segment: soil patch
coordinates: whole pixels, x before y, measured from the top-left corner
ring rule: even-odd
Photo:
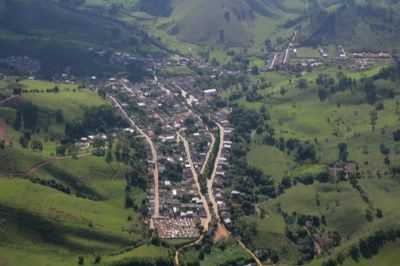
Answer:
[[[10,144],[11,140],[9,136],[7,134],[7,125],[4,120],[0,119],[0,140],[4,140],[6,145]]]
[[[5,259],[1,257],[0,258],[0,266],[9,266],[9,265]]]
[[[214,240],[214,241],[218,241],[225,240],[229,238],[229,233],[225,226],[222,224],[218,224],[217,230],[215,231]]]

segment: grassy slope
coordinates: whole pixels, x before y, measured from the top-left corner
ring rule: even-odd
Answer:
[[[375,110],[373,106],[358,103],[366,97],[362,95],[353,95],[346,93],[337,95],[327,102],[320,102],[311,82],[309,89],[302,91],[291,85],[285,74],[267,73],[264,77],[273,83],[272,87],[258,93],[266,96],[264,101],[272,117],[271,123],[277,135],[287,138],[294,137],[299,139],[313,141],[315,137],[319,140],[317,146],[322,164],[333,163],[338,155],[337,144],[344,141],[349,145],[350,159],[359,162],[363,178],[360,183],[370,199],[374,208],[381,208],[385,214],[383,220],[375,219],[372,223],[368,223],[365,218],[365,210],[369,207],[349,184],[341,184],[337,186],[328,184],[315,184],[311,186],[298,185],[287,191],[277,199],[259,205],[267,211],[266,218],[254,217],[243,218],[256,222],[259,233],[252,238],[252,242],[256,248],[266,248],[279,249],[281,257],[285,261],[294,259],[297,253],[285,236],[285,224],[281,216],[277,211],[278,203],[286,213],[296,212],[306,214],[325,215],[328,222],[328,228],[341,233],[345,248],[359,238],[391,224],[396,224],[400,214],[394,206],[400,187],[399,182],[388,177],[378,179],[376,173],[378,169],[382,175],[388,168],[383,161],[384,157],[379,150],[379,146],[382,142],[393,150],[389,157],[394,162],[399,162],[398,144],[393,142],[392,131],[398,128],[398,117],[395,113],[395,99],[384,100],[385,109],[379,112],[376,130],[372,132],[369,122],[369,112]],[[282,175],[296,176],[320,169],[324,165],[309,165],[298,167],[287,154],[267,145],[261,145],[259,136],[255,135],[247,158],[249,163],[279,181]],[[380,68],[377,68],[360,73],[346,71],[347,75],[357,78],[373,75]],[[336,72],[333,68],[323,68],[305,76],[310,81],[316,77],[319,72],[329,73],[334,76]],[[249,103],[241,99],[242,106],[256,110],[260,108],[261,102]],[[283,96],[278,93],[282,86],[287,88],[288,92]],[[321,203],[320,207],[316,205],[316,197],[318,193]],[[336,102],[342,102],[342,107],[337,107]],[[364,148],[368,150],[368,154],[363,153]],[[337,131],[338,136],[331,135]],[[297,84],[293,79],[292,84]],[[363,164],[368,160],[368,165]]]
[[[69,261],[77,254],[93,251],[102,252],[120,248],[128,243],[131,238],[124,230],[128,226],[126,218],[130,212],[121,208],[116,208],[108,203],[98,202],[72,197],[49,188],[34,184],[29,181],[19,180],[1,179],[1,194],[0,201],[5,221],[5,231],[2,238],[2,245],[7,250],[15,249],[26,252],[25,257],[33,253],[33,259],[37,258],[34,253],[46,254],[63,258]],[[14,252],[7,252],[2,255],[14,265],[27,265],[14,262],[19,259]],[[93,223],[93,227],[88,226]]]
[[[226,57],[224,47],[248,47],[253,52],[258,52],[264,45],[265,38],[275,40],[280,37],[288,38],[293,32],[293,28],[289,28],[285,29],[282,25],[288,20],[298,17],[302,12],[302,5],[301,1],[286,1],[278,5],[257,0],[252,2],[257,3],[256,6],[245,1],[232,1],[220,0],[216,1],[184,0],[172,0],[173,11],[171,16],[167,18],[157,18],[153,20],[139,21],[145,24],[147,30],[156,36],[159,36],[166,45],[183,53],[188,54],[197,53],[206,49],[211,48],[217,49],[211,56],[211,58],[215,57],[222,63],[226,61],[221,56]],[[225,39],[224,43],[219,42],[219,35],[220,29],[224,31]],[[244,19],[239,20],[234,13],[241,12],[246,15]],[[225,12],[230,12],[230,19],[228,22],[224,17]],[[250,16],[250,11],[254,13],[254,17]]]
[[[347,93],[338,94],[327,102],[320,102],[311,82],[310,88],[304,91],[298,89],[291,85],[285,75],[278,77],[273,76],[271,80],[274,85],[265,91],[260,91],[261,94],[268,95],[267,102],[272,119],[271,123],[275,129],[276,134],[286,139],[292,137],[299,139],[313,141],[315,137],[319,142],[318,146],[322,163],[333,163],[337,158],[337,145],[341,142],[347,142],[349,146],[350,159],[358,161],[361,165],[368,160],[368,165],[363,166],[362,171],[366,176],[368,172],[375,173],[376,169],[387,169],[383,162],[384,157],[379,150],[379,145],[383,143],[390,147],[397,147],[392,137],[392,131],[397,128],[397,116],[394,111],[396,99],[385,100],[385,109],[377,113],[379,118],[374,132],[369,124],[370,118],[369,113],[374,110],[374,106],[358,103],[364,99],[365,95],[351,95]],[[311,81],[321,72],[337,75],[334,67],[310,73],[305,77]],[[378,68],[362,73],[347,73],[356,78],[375,74]],[[257,110],[262,105],[259,103],[249,103],[241,101],[244,106]],[[393,151],[390,157],[394,162],[400,159],[398,154]],[[279,95],[280,87],[286,87],[289,91],[283,96]],[[257,156],[258,165],[267,165]],[[337,101],[341,103],[341,107],[336,106]],[[363,153],[364,149],[368,149],[368,154]],[[268,81],[270,74],[266,75]],[[296,80],[291,82],[296,85]],[[385,129],[384,135],[381,129]],[[332,134],[337,132],[337,136]]]
[[[203,266],[226,265],[230,265],[235,262],[237,263],[252,260],[247,253],[246,254],[237,243],[231,240],[229,240],[223,243],[219,242],[214,245],[211,250],[209,254],[206,253],[204,259],[200,260],[200,265]],[[198,261],[199,253],[196,249],[193,248],[184,252],[183,257],[184,265],[189,265],[194,262]]]
[[[22,148],[18,142],[21,133],[16,131],[10,127],[6,130],[14,142],[13,146],[1,151],[0,156],[2,162],[10,162],[1,165],[0,206],[1,217],[5,219],[4,232],[0,230],[0,262],[4,262],[8,265],[74,265],[77,261],[77,256],[94,252],[105,253],[121,248],[130,242],[143,239],[144,226],[134,211],[124,209],[124,199],[125,181],[123,177],[126,169],[122,164],[116,163],[107,164],[103,158],[91,156],[77,160],[71,159],[55,162],[50,166],[44,167],[31,175],[45,179],[53,179],[64,184],[71,184],[71,180],[101,196],[102,201],[93,201],[68,195],[51,188],[32,183],[27,180],[6,177],[16,173],[25,172],[34,165],[50,157],[55,151],[55,147],[59,139],[43,141],[49,133],[42,132],[34,137],[44,142],[44,151],[40,153]],[[93,92],[85,90],[71,91],[77,85],[69,85],[57,84],[60,89],[61,93],[28,93],[23,96],[25,100],[30,101],[41,109],[53,112],[58,109],[63,109],[66,121],[80,118],[87,107],[109,104]],[[56,84],[42,81],[21,81],[25,89],[44,89],[53,88]],[[138,189],[133,189],[132,194],[133,198],[138,205],[144,197],[144,192]],[[13,120],[16,111],[1,108],[0,117],[6,116]],[[58,129],[63,129],[63,125],[59,125]],[[14,115],[7,114],[14,111]],[[131,216],[131,221],[126,220]]]
[[[329,43],[334,44],[344,44],[347,48],[351,48],[356,50],[363,49],[367,49],[378,50],[382,49],[390,51],[398,46],[399,41],[398,37],[399,23],[398,11],[400,10],[399,4],[393,3],[389,5],[387,1],[377,1],[371,2],[372,10],[366,7],[365,1],[356,1],[357,5],[350,7],[344,7],[339,4],[326,8],[331,13],[326,16],[320,17],[314,25],[307,24],[304,28],[302,34],[306,43],[311,44]],[[390,15],[390,9],[394,12]],[[387,13],[381,13],[383,9]]]

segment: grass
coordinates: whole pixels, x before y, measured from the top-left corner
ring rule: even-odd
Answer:
[[[255,249],[269,249],[277,251],[277,252],[283,263],[290,261],[295,261],[299,254],[294,244],[291,243],[286,237],[286,226],[285,222],[283,218],[277,211],[275,207],[267,208],[263,207],[267,212],[266,216],[262,218],[257,216],[243,217],[242,221],[253,222],[256,224],[257,234],[250,237],[251,242]]]
[[[283,177],[288,175],[290,170],[295,164],[286,154],[282,152],[277,148],[266,145],[261,145],[253,143],[250,147],[250,151],[247,155],[247,159],[249,164],[261,170],[266,174],[272,176],[276,182],[280,182]]]
[[[131,241],[141,239],[141,235],[133,234],[128,234],[129,223],[126,218],[130,213],[128,209],[118,208],[107,202],[95,202],[90,200],[74,197],[40,185],[34,184],[27,180],[0,178],[1,187],[0,204],[2,216],[5,220],[5,229],[0,247],[14,251],[7,254],[6,259],[10,261],[18,261],[19,257],[12,256],[23,251],[26,257],[32,256],[33,260],[41,257],[34,254],[48,254],[52,256],[65,259],[70,262],[72,257],[92,251],[103,252],[108,252],[122,247]],[[21,263],[10,263],[14,265],[28,265]]]
[[[53,156],[63,134],[64,124],[51,123],[47,133],[42,127],[43,118],[41,112],[39,122],[42,131],[31,138],[43,141],[44,148],[43,152],[35,152],[29,148],[25,149],[18,143],[22,133],[9,126],[7,132],[14,144],[0,151],[0,160],[9,164],[0,163],[0,217],[5,220],[4,231],[0,229],[0,264],[11,265],[28,265],[32,262],[36,265],[76,265],[78,255],[92,260],[91,256],[94,252],[104,255],[121,249],[134,242],[141,241],[146,238],[147,228],[139,214],[132,209],[124,208],[126,182],[124,178],[127,166],[117,162],[107,163],[103,157],[90,156],[78,159],[67,159],[53,162],[30,174],[29,178],[34,177],[49,181],[53,180],[70,188],[72,193],[67,194],[50,187],[33,183],[25,178],[26,173],[32,166]],[[41,111],[54,112],[59,109],[63,110],[65,121],[81,119],[84,111],[89,107],[110,104],[98,96],[95,92],[83,89],[77,89],[77,85],[65,84],[56,84],[51,82],[25,80],[21,82],[26,90],[38,89],[42,90],[51,89],[57,85],[60,89],[60,93],[24,93],[23,98],[38,106]],[[135,186],[131,191],[131,197],[139,207],[145,198],[145,192]],[[10,108],[0,108],[0,115],[12,123],[15,118],[15,110]],[[76,196],[78,194],[96,196],[97,200],[91,200]],[[59,137],[54,137],[55,130],[59,133]]]
[[[231,240],[226,240],[228,241],[220,242],[212,247],[210,253],[206,253],[203,259],[199,259],[199,251],[193,248],[184,252],[183,257],[184,265],[191,265],[191,263],[199,262],[201,266],[229,265],[244,265],[247,263],[253,262],[251,258],[235,241]]]
[[[33,103],[41,108],[54,111],[59,110],[63,111],[65,119],[69,121],[81,116],[86,109],[92,107],[106,104],[108,103],[94,92],[86,89],[77,89],[77,84],[58,84],[50,82],[25,80],[21,82],[26,90],[38,89],[41,90],[51,89],[57,86],[61,89],[59,93],[26,93],[23,95],[24,99]]]
[[[313,48],[307,47],[301,47],[297,49],[297,57],[302,58],[319,58],[320,56],[320,54],[318,50]]]
[[[116,263],[129,261],[133,259],[141,259],[145,260],[148,259],[155,260],[160,258],[169,260],[171,255],[169,250],[166,248],[156,246],[147,244],[138,247],[132,250],[122,253],[118,255],[110,256],[105,257],[102,261],[104,265],[113,265]]]
[[[342,265],[346,266],[361,266],[359,265],[368,266],[389,266],[396,265],[400,259],[399,248],[400,250],[400,243],[396,242],[397,243],[392,243],[386,244],[384,248],[380,251],[378,255],[370,259],[362,259],[357,263],[349,259]]]
[[[326,184],[314,183],[313,185],[307,186],[300,184],[288,190],[278,198],[262,203],[258,206],[266,212],[264,218],[256,215],[242,218],[244,220],[256,223],[257,233],[251,237],[251,242],[255,249],[264,249],[269,248],[277,251],[283,263],[294,261],[300,256],[296,246],[286,238],[286,224],[278,209],[280,209],[286,213],[291,214],[295,212],[299,214],[325,216],[327,221],[327,230],[338,231],[342,236],[342,242],[345,243],[353,237],[362,235],[370,231],[370,226],[366,220],[365,215],[365,211],[368,207],[362,200],[358,192],[353,189],[349,184]],[[319,200],[319,205],[317,202],[317,197]]]
[[[315,175],[325,170],[328,165],[338,160],[338,144],[344,142],[348,144],[349,159],[358,162],[362,179],[359,183],[370,199],[370,205],[361,198],[360,193],[347,182],[321,184],[317,182],[307,186],[298,183],[275,199],[259,203],[258,207],[266,212],[265,218],[258,215],[241,218],[256,223],[257,232],[250,240],[255,249],[269,248],[277,250],[283,264],[293,264],[299,257],[297,249],[285,236],[286,225],[278,209],[290,214],[294,212],[310,215],[325,216],[327,221],[326,230],[338,231],[342,238],[342,244],[334,253],[347,248],[352,244],[378,230],[397,224],[400,214],[396,207],[395,201],[398,197],[400,186],[399,182],[390,176],[388,166],[384,164],[384,156],[378,147],[382,144],[391,148],[389,159],[395,165],[400,161],[399,144],[393,141],[392,132],[398,128],[399,117],[395,110],[396,103],[399,99],[397,87],[389,82],[377,81],[378,88],[393,88],[397,96],[393,99],[383,99],[384,109],[379,111],[375,131],[370,124],[370,112],[375,110],[375,106],[366,104],[364,94],[358,91],[337,93],[324,102],[319,100],[314,79],[321,73],[326,73],[334,77],[339,70],[356,79],[374,76],[383,66],[377,65],[363,72],[348,71],[345,65],[340,70],[336,67],[320,67],[300,78],[308,79],[309,87],[304,90],[297,88],[297,79],[282,72],[261,74],[259,78],[263,77],[272,86],[258,91],[263,97],[262,101],[248,102],[243,98],[238,101],[241,106],[258,111],[262,104],[266,106],[272,120],[265,121],[274,129],[276,138],[294,138],[315,144],[317,151],[319,163],[297,165],[291,155],[276,148],[262,144],[263,136],[254,133],[247,157],[249,164],[274,177],[275,183],[279,182],[283,176],[294,177],[298,176]],[[366,210],[371,207],[380,209],[385,213],[382,219],[375,218],[371,223],[366,220]],[[227,90],[223,95],[226,99],[234,90]],[[280,93],[282,87],[286,88],[286,93]],[[319,260],[313,265],[321,265]]]

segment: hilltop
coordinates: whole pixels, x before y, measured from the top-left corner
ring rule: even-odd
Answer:
[[[357,50],[384,50],[391,51],[399,46],[400,37],[400,17],[399,15],[400,5],[386,1],[377,1],[367,4],[362,1],[351,1],[346,4],[340,3],[325,7],[321,6],[317,7],[310,11],[309,15],[303,24],[300,32],[302,36],[300,41],[305,45],[312,46],[335,44],[342,44]]]
[[[135,26],[91,10],[84,10],[69,2],[65,2],[40,0],[36,1],[26,0],[12,1],[0,0],[0,57],[19,56],[28,56],[39,60],[42,66],[41,73],[45,75],[51,75],[57,72],[62,72],[70,68],[74,75],[85,76],[94,74],[111,73],[125,70],[123,66],[117,66],[109,63],[110,56],[112,51],[125,51],[137,56],[147,55],[162,52],[162,47],[142,30]],[[102,51],[101,56],[97,56],[93,51]]]

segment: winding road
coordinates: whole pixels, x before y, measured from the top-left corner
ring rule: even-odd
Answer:
[[[231,235],[231,233],[227,230],[225,226],[221,221],[218,208],[214,195],[213,186],[215,179],[217,171],[218,163],[219,159],[222,157],[222,153],[224,146],[224,140],[225,130],[223,126],[217,122],[215,122],[219,129],[219,136],[220,140],[217,156],[214,164],[214,168],[211,177],[207,180],[207,184],[209,199],[212,205],[215,217],[217,218],[218,226],[220,230],[223,230],[225,235]],[[237,239],[236,240],[242,249],[246,252],[253,258],[257,265],[258,266],[263,266],[262,262],[259,259],[251,250],[247,248],[245,244],[241,241],[241,240]]]
[[[128,121],[130,125],[136,129],[145,139],[146,141],[149,145],[151,149],[152,158],[152,162],[154,163],[153,175],[154,181],[154,207],[153,218],[157,218],[160,216],[160,212],[159,187],[159,177],[158,158],[156,149],[154,144],[151,138],[138,126],[135,123],[129,116],[127,113],[115,97],[111,96],[110,97],[110,98],[118,109],[119,109],[124,118]]]

